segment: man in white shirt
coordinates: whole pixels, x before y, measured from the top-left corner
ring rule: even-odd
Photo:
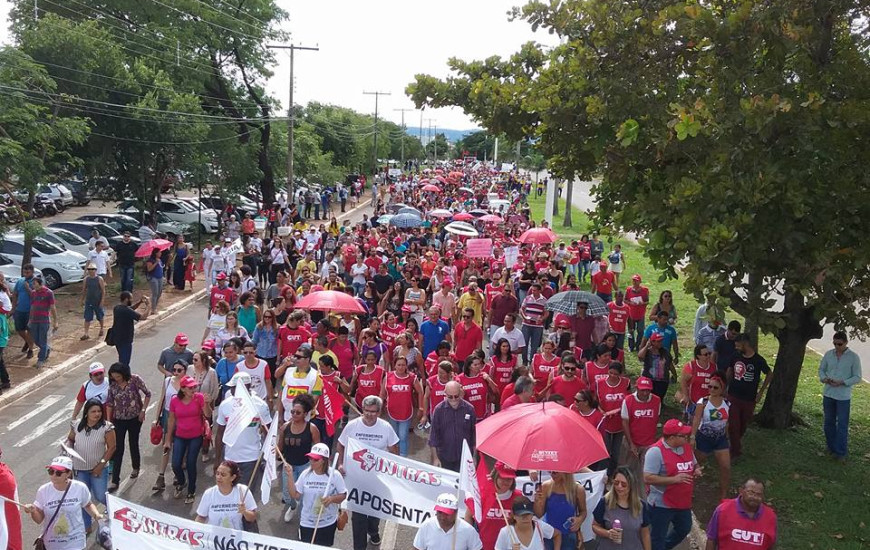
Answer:
[[[379,418],[383,403],[379,396],[367,396],[362,403],[362,416],[351,421],[347,424],[338,440],[337,452],[339,469],[344,474],[343,458],[349,438],[353,438],[370,447],[381,450],[387,450],[394,454],[398,454],[398,436],[387,421]],[[379,530],[379,519],[368,515],[354,512],[352,516],[353,550],[366,550],[368,541],[367,535],[373,545],[378,546],[381,541]]]
[[[457,520],[458,501],[455,495],[450,493],[443,493],[438,496],[434,509],[436,514],[423,522],[419,528],[413,543],[415,550],[480,550],[483,546],[480,536],[474,528],[465,521]],[[456,531],[454,545],[454,530]]]
[[[224,459],[231,460],[237,463],[240,469],[240,482],[252,487],[259,487],[260,483],[259,478],[262,472],[262,464],[258,470],[258,474],[252,483],[251,478],[262,447],[262,438],[271,422],[271,415],[269,407],[265,401],[252,392],[253,379],[247,372],[236,372],[227,384],[233,390],[238,383],[244,384],[249,391],[252,402],[257,413],[253,420],[241,433],[232,446],[225,446],[223,442],[223,435],[226,427],[238,406],[239,400],[228,393],[218,407],[216,418],[216,430],[213,438],[215,450],[214,470]]]
[[[88,263],[95,265],[97,269],[97,275],[102,277],[105,279],[111,279],[111,272],[109,269],[109,256],[106,250],[107,244],[103,237],[95,241],[94,249],[89,251],[88,256]]]
[[[491,353],[495,353],[495,346],[501,338],[505,338],[510,344],[512,353],[516,354],[523,358],[526,345],[525,337],[520,329],[516,328],[515,323],[518,316],[514,313],[506,313],[503,326],[496,329],[491,338]]]
[[[202,258],[203,270],[207,287],[215,284],[214,276],[216,272],[214,268],[215,264],[216,251],[213,247],[211,240],[207,240],[202,251]]]

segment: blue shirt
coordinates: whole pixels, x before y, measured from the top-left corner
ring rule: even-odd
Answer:
[[[663,338],[662,345],[663,349],[670,349],[672,343],[677,337],[677,333],[673,326],[667,325],[663,328],[660,327],[655,323],[646,328],[644,332],[644,338],[648,339],[655,332],[661,334]]]
[[[15,310],[19,312],[29,312],[31,307],[30,294],[27,292],[29,287],[32,291],[32,285],[33,277],[28,279],[20,278],[16,283],[14,289],[17,299],[16,307]]]
[[[427,357],[431,352],[435,351],[439,343],[444,340],[450,329],[447,322],[440,320],[436,323],[433,323],[428,319],[420,325],[420,332],[423,337],[423,357]]]
[[[841,386],[824,385],[823,396],[838,400],[850,400],[852,392],[852,386],[862,381],[860,357],[851,349],[847,348],[839,358],[834,349],[827,351],[822,358],[819,369],[819,377],[820,381],[828,378],[843,381],[845,385]]]
[[[252,340],[256,346],[256,352],[257,356],[264,359],[277,357],[277,331],[269,329],[265,329],[257,326],[254,330]]]
[[[224,390],[226,385],[236,371],[237,365],[244,360],[243,356],[239,356],[236,361],[231,361],[226,358],[219,359],[215,369],[219,382]]]

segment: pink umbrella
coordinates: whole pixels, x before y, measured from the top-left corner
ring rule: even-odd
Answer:
[[[492,214],[488,214],[483,216],[479,219],[484,222],[489,223],[499,224],[505,222],[502,218],[496,215]]]
[[[330,311],[342,313],[367,313],[364,307],[353,297],[343,292],[324,290],[313,291],[298,301],[295,305],[295,308],[322,311]]]
[[[422,190],[426,192],[431,192],[440,193],[442,189],[435,185],[429,184],[422,187]]]
[[[453,215],[453,220],[458,221],[469,221],[475,219],[473,218],[475,217],[470,214],[463,212],[458,213]]]
[[[164,239],[152,239],[152,240],[142,243],[135,253],[135,257],[143,258],[151,256],[152,251],[156,249],[162,251],[171,248],[173,243]]]
[[[549,244],[555,242],[557,237],[549,228],[533,228],[524,232],[519,238],[519,242],[523,244]]]

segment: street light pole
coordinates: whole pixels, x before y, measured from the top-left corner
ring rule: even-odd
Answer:
[[[401,141],[401,160],[404,171],[405,158],[404,141],[406,128],[405,127],[405,112],[409,112],[415,109],[394,109],[394,111],[400,111],[402,114],[402,119],[401,126],[402,130]]]
[[[295,119],[294,90],[294,54],[295,50],[300,50],[319,51],[319,47],[307,47],[291,45],[267,45],[268,48],[277,49],[288,49],[290,52],[290,68],[289,91],[288,118],[288,140],[287,163],[287,182],[286,186],[288,197],[288,202],[292,203],[294,194],[294,131]]]
[[[426,146],[434,139],[434,134],[432,134],[432,123],[436,121],[436,119],[427,118],[426,121],[428,123],[427,136],[427,141]],[[433,167],[436,159],[433,158]],[[428,159],[428,152],[425,157]]]
[[[392,93],[378,91],[370,92],[364,91],[364,95],[375,95],[375,112],[374,125],[373,168],[373,177],[377,175],[377,152],[378,130],[378,100],[381,95],[389,96]]]

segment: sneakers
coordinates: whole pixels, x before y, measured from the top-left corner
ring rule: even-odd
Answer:
[[[369,539],[370,543],[374,546],[380,546],[381,542],[381,538],[379,533],[370,536]]]
[[[195,495],[193,494],[188,494],[185,499],[184,502],[186,504],[193,504],[195,501]]]
[[[294,517],[296,512],[296,508],[292,505],[289,505],[283,516],[283,519],[285,523],[289,523],[293,518]]]

